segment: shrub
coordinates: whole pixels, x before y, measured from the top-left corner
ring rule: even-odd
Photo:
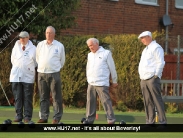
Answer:
[[[128,110],[127,106],[125,105],[123,101],[118,101],[116,107],[116,109],[120,111],[125,112]]]
[[[170,113],[174,113],[178,112],[178,105],[175,103],[165,103],[165,108],[166,112]]]

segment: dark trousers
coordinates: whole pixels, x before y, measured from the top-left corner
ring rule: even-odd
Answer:
[[[154,77],[148,80],[141,80],[141,87],[144,101],[144,105],[146,114],[146,124],[154,124],[155,122],[155,108],[157,109],[158,115],[158,119],[160,124],[166,124],[167,122],[165,114],[164,102],[163,102],[161,94],[161,88],[160,79],[158,78],[154,78]]]
[[[15,118],[20,120],[24,119],[23,118],[27,120],[31,120],[32,116],[33,108],[33,88],[34,84],[32,83],[16,82],[12,82],[12,89],[15,101],[15,106],[16,116]]]
[[[52,94],[53,102],[53,106],[54,114],[53,119],[56,120],[60,121],[63,114],[62,98],[61,87],[61,83],[60,72],[55,72],[57,73],[38,73],[38,86],[40,97],[40,110],[39,115],[40,119],[48,119],[50,111],[49,112],[50,102],[50,91]]]

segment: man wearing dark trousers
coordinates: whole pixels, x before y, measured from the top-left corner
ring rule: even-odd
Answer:
[[[23,118],[25,123],[27,123],[32,119],[33,105],[33,95],[35,76],[35,69],[37,65],[36,60],[36,48],[29,39],[29,35],[27,31],[22,31],[19,35],[19,40],[17,40],[14,46],[12,51],[11,58],[12,67],[10,75],[10,82],[12,82],[12,90],[14,97],[15,101],[15,105],[16,115],[14,122],[18,122],[22,121]]]
[[[60,71],[63,66],[65,62],[65,52],[63,44],[53,38],[55,38],[55,31],[54,27],[50,26],[49,25],[46,29],[45,36],[46,34],[46,40],[41,41],[38,45],[36,51],[36,60],[38,64],[38,70],[37,68],[38,74],[38,86],[40,98],[40,107],[39,118],[38,123],[46,123],[48,122],[50,102],[50,92],[52,93],[53,103],[54,114],[52,122],[52,124],[58,124],[62,117],[63,113],[62,101],[61,84]]]

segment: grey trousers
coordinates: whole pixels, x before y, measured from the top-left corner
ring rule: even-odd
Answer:
[[[33,88],[34,84],[32,83],[16,82],[12,82],[12,89],[15,101],[15,106],[16,116],[15,118],[20,120],[24,119],[23,118],[27,120],[31,120],[32,118],[33,106],[32,101],[33,103]]]
[[[53,103],[53,108],[54,114],[53,119],[59,121],[60,121],[63,114],[62,98],[61,87],[61,83],[60,72],[55,72],[57,73],[38,73],[38,86],[40,97],[40,110],[39,115],[40,119],[48,119],[50,111],[49,112],[50,102],[50,92],[52,93]]]
[[[112,104],[109,93],[109,87],[105,86],[98,86],[88,85],[87,94],[87,98],[86,113],[86,117],[89,123],[93,124],[96,116],[96,106],[97,96],[96,98],[97,94],[98,94],[104,109],[106,113],[107,118],[107,122],[110,123],[114,123],[115,121],[115,116],[112,108]]]
[[[158,119],[160,124],[166,124],[167,122],[167,120],[165,114],[164,102],[163,102],[161,94],[161,88],[160,79],[158,78],[154,78],[154,77],[148,80],[141,80],[141,86],[144,102],[145,111],[146,115],[146,124],[154,124],[155,122],[155,107],[156,107],[158,114]]]

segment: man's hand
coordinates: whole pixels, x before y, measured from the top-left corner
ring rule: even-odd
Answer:
[[[116,88],[118,85],[118,83],[113,83],[110,85],[114,88]]]

